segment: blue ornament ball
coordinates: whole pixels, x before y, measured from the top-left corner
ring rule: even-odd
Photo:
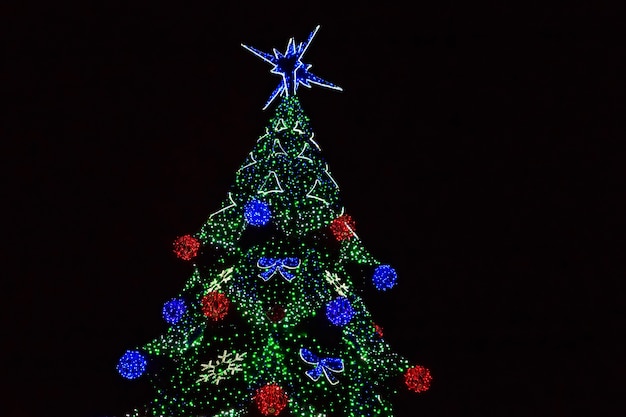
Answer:
[[[271,212],[269,206],[266,202],[256,199],[254,199],[247,203],[244,209],[244,217],[247,223],[254,226],[262,226],[266,224],[270,221],[271,217]]]
[[[397,273],[391,266],[387,265],[379,265],[375,270],[372,277],[372,281],[377,290],[384,291],[390,289],[395,286],[397,279]]]
[[[338,297],[326,304],[326,315],[328,319],[333,325],[342,327],[349,323],[355,313],[353,309],[349,300],[345,297]]]
[[[145,372],[147,367],[147,363],[146,359],[139,351],[135,350],[127,350],[118,362],[117,369],[121,376],[127,379],[134,379],[139,377]]]
[[[187,309],[184,299],[180,298],[173,298],[166,302],[163,307],[162,313],[165,321],[170,324],[174,324],[178,323],[185,313]]]

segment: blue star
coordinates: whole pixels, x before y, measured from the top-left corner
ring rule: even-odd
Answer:
[[[263,108],[266,109],[275,98],[280,95],[288,96],[291,95],[296,95],[297,89],[300,84],[311,89],[311,83],[321,86],[337,90],[342,91],[342,88],[327,81],[309,72],[312,64],[306,64],[302,62],[302,58],[307,49],[320,26],[318,25],[311,33],[306,42],[295,43],[294,38],[290,38],[285,52],[281,53],[274,48],[272,54],[260,51],[255,48],[242,44],[242,46],[262,59],[275,67],[269,72],[282,76],[283,80],[273,92]]]

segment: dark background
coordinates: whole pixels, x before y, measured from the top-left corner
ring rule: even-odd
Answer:
[[[163,332],[161,305],[181,288],[192,269],[170,252],[174,237],[196,231],[223,200],[236,171],[262,131],[272,110],[260,110],[280,78],[269,73],[270,66],[243,49],[240,44],[283,51],[290,36],[302,42],[317,24],[322,26],[304,58],[314,73],[344,88],[344,92],[301,88],[298,93],[362,240],[373,255],[397,269],[399,286],[367,302],[395,350],[431,370],[435,379],[429,392],[398,397],[398,416],[623,416],[624,380],[624,280],[622,228],[624,221],[624,47],[618,36],[623,21],[619,7],[597,3],[552,5],[547,3],[512,5],[439,2],[379,6],[303,3],[227,5],[210,2],[2,3],[2,95],[7,104],[2,114],[3,240],[3,367],[2,393],[9,417],[122,415],[145,392],[141,382],[123,380],[114,368],[123,351],[151,340]]]

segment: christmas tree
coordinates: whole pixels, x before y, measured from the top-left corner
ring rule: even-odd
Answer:
[[[431,379],[429,369],[412,363],[392,350],[363,299],[365,285],[383,293],[397,286],[396,269],[372,256],[356,233],[355,222],[341,204],[339,187],[332,175],[297,96],[298,87],[316,85],[337,90],[341,88],[313,74],[302,58],[320,26],[316,27],[304,43],[290,39],[285,52],[266,53],[249,46],[241,46],[274,66],[270,71],[283,77],[264,106],[277,105],[263,132],[239,169],[223,203],[196,232],[174,238],[173,253],[190,264],[192,272],[180,292],[164,303],[162,313],[168,331],[147,344],[125,351],[117,365],[118,372],[126,379],[148,378],[155,391],[152,400],[133,411],[135,415],[162,416],[242,416],[247,415],[320,416],[393,416],[392,396],[401,388],[421,393],[429,388]]]

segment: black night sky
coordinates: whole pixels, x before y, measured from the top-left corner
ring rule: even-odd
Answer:
[[[234,2],[54,2],[30,4],[11,1],[3,3],[1,87],[6,109],[2,112],[3,226],[3,296],[4,406],[8,417],[99,417],[119,415],[143,398],[145,386],[119,377],[114,367],[123,351],[151,340],[164,331],[161,304],[179,291],[192,270],[170,252],[175,237],[196,231],[224,199],[236,172],[273,111],[261,108],[279,80],[268,65],[239,46],[242,42],[266,51],[285,48],[288,39],[304,40],[317,24],[322,25],[305,57],[315,74],[342,87],[344,91],[300,88],[299,97],[362,240],[375,257],[396,267],[400,279],[397,288],[367,301],[396,351],[431,369],[434,379],[430,392],[398,397],[398,416],[624,416],[624,348],[619,341],[625,326],[623,249],[624,200],[624,48],[617,35],[623,24],[616,7],[568,4],[535,6],[440,2],[351,6],[256,2],[246,8]]]

